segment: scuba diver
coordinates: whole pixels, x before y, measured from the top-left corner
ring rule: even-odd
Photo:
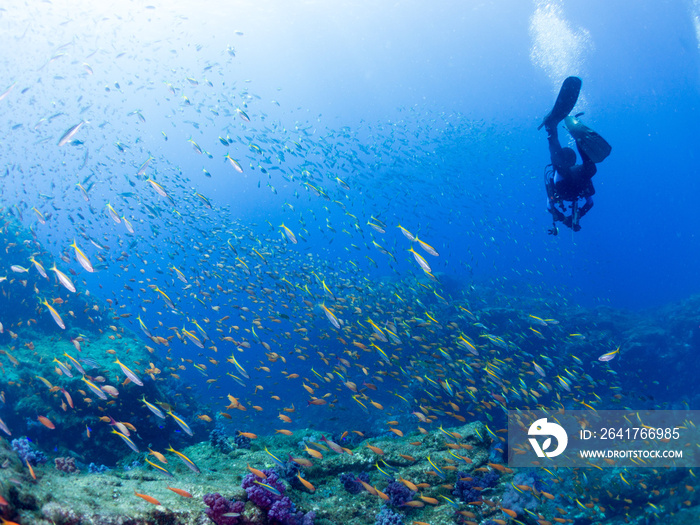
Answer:
[[[577,77],[568,77],[564,82],[552,110],[544,119],[538,130],[545,126],[548,136],[551,164],[545,167],[545,186],[547,194],[547,208],[553,218],[553,228],[547,231],[551,235],[558,235],[557,222],[561,222],[575,232],[581,229],[579,221],[593,206],[592,196],[596,193],[591,180],[597,171],[596,163],[602,162],[611,152],[611,146],[598,134],[580,122],[577,118],[583,114],[581,112],[574,117],[568,116],[577,101],[581,86],[581,79]],[[562,147],[559,141],[557,128],[562,119],[570,135],[574,138],[582,163],[576,165],[576,153],[572,148]],[[579,203],[581,199],[585,201],[581,207]]]

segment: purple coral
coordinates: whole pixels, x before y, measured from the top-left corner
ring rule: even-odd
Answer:
[[[229,453],[232,449],[231,445],[229,442],[228,436],[223,426],[218,423],[210,433],[209,437],[211,446],[216,449],[225,454]]]
[[[241,525],[246,523],[243,511],[245,506],[244,502],[228,500],[218,493],[208,493],[203,498],[203,502],[209,507],[206,511],[206,515],[217,525]]]
[[[539,502],[531,492],[527,491],[516,490],[515,485],[526,485],[535,487],[539,482],[536,474],[531,474],[524,472],[520,472],[514,478],[510,486],[508,486],[502,497],[501,505],[516,512],[518,514],[522,515],[526,509],[532,511],[537,509]]]
[[[88,466],[88,472],[92,474],[97,474],[109,472],[111,469],[105,465],[101,464],[102,465],[99,465],[93,462],[91,462]]]
[[[481,501],[481,490],[495,486],[500,477],[495,471],[491,471],[481,476],[470,477],[466,472],[459,472],[457,476],[458,480],[452,493],[456,497],[460,498],[463,502],[467,503],[475,501]]]
[[[46,455],[39,450],[35,449],[30,439],[26,437],[21,437],[12,440],[11,444],[12,448],[19,456],[23,464],[29,461],[30,464],[35,465],[45,463],[48,459]]]
[[[410,490],[407,486],[400,482],[396,481],[392,481],[386,488],[384,492],[390,497],[388,503],[393,506],[400,506],[413,499],[415,492]]]
[[[375,521],[375,525],[403,525],[403,519],[401,515],[393,511],[384,505],[381,510],[377,515]]]
[[[306,514],[301,511],[297,511],[294,505],[288,497],[284,496],[273,504],[268,513],[268,518],[272,519],[274,524],[278,522],[284,525],[314,525],[315,513],[312,511]]]
[[[254,504],[263,510],[268,511],[274,502],[281,498],[285,491],[285,487],[283,483],[279,481],[279,478],[274,469],[265,469],[262,471],[267,477],[263,482],[268,485],[279,491],[280,495],[274,494],[259,484],[261,481],[254,474],[250,473],[243,478],[242,487],[246,492],[248,499]]]
[[[243,435],[241,431],[236,431],[236,436],[235,434],[234,442],[239,449],[251,449],[251,439]]]
[[[248,500],[267,513],[273,524],[292,525],[313,525],[316,513],[310,512],[305,514],[301,511],[297,511],[291,499],[284,495],[285,487],[274,469],[264,469],[262,472],[268,477],[264,480],[264,484],[274,488],[280,494],[275,494],[259,484],[261,483],[255,475],[251,473],[245,476],[242,483],[242,487],[246,492]]]
[[[369,475],[365,472],[361,473],[357,476],[349,472],[340,474],[339,479],[343,486],[346,491],[352,494],[357,494],[363,490],[363,485],[356,480],[359,479],[369,484],[370,480]]]
[[[279,476],[289,482],[292,486],[300,484],[297,479],[297,475],[301,472],[301,465],[292,460],[288,460],[284,465],[284,467],[277,466],[275,469]]]

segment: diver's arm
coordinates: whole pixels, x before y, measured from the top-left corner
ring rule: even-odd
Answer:
[[[552,214],[554,222],[558,221],[562,222],[565,221],[566,217],[564,214],[553,205],[551,200],[549,199],[548,199],[547,203],[547,207],[548,211]]]
[[[578,218],[580,219],[581,218],[592,208],[594,204],[593,200],[591,196],[586,196],[586,201],[585,203],[579,210]]]

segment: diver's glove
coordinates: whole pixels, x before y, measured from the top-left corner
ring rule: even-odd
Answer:
[[[558,137],[557,129],[557,125],[556,123],[552,124],[552,123],[547,122],[543,125],[545,126],[545,130],[547,134],[547,138],[550,139],[553,137],[556,138]]]
[[[576,232],[580,231],[581,229],[581,228],[580,224],[577,223],[572,226],[573,231]]]

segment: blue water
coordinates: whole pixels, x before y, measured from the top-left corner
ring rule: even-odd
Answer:
[[[592,1],[584,2],[400,2],[241,2],[231,7],[225,2],[131,2],[116,6],[35,2],[1,9],[0,92],[9,91],[0,102],[2,205],[31,230],[46,251],[41,262],[70,271],[81,292],[114,304],[112,314],[133,314],[118,322],[141,336],[137,314],[154,335],[169,337],[199,321],[220,349],[207,378],[218,378],[214,388],[190,365],[180,374],[212,415],[223,408],[225,394],[240,387],[224,374],[237,371],[224,361],[237,346],[222,341],[215,321],[229,314],[226,326],[241,325],[231,336],[254,346],[236,354],[251,377],[236,395],[253,397],[255,385],[266,387],[255,429],[272,430],[279,407],[267,395],[285,391],[286,399],[304,407],[309,397],[276,371],[271,377],[255,369],[267,364],[262,341],[287,358],[286,373],[313,379],[310,368],[333,375],[341,358],[355,360],[343,379],[363,382],[362,366],[384,371],[377,354],[349,356],[337,338],[363,333],[370,345],[367,316],[384,326],[408,303],[415,321],[430,312],[446,325],[459,304],[479,312],[509,296],[548,301],[561,307],[607,307],[642,311],[685,299],[700,291],[697,219],[700,77],[700,5],[695,1]],[[584,82],[576,112],[612,144],[612,155],[597,167],[595,206],[582,221],[582,231],[546,235],[551,225],[542,178],[549,159],[545,131],[536,129],[568,75],[579,75]],[[208,355],[175,337],[171,356],[205,363]],[[365,413],[339,384],[337,406],[363,424]],[[371,396],[379,403],[392,403],[404,378],[389,374],[387,386]],[[74,238],[96,268],[95,274],[82,270],[69,246]],[[353,330],[335,331],[320,304],[330,306]],[[404,237],[399,224],[439,251],[435,258]],[[408,250],[413,247],[428,261],[439,283],[428,279]],[[133,236],[108,216],[107,203],[133,224]],[[689,391],[675,397],[661,386],[655,394],[670,404],[693,397]],[[66,294],[51,278],[36,298]],[[84,120],[72,143],[57,145],[65,131]],[[512,307],[527,314],[556,317],[556,310],[526,311],[513,299]],[[615,333],[590,360],[622,343]],[[172,200],[157,195],[147,177],[161,185]],[[155,286],[172,298],[174,310],[164,303]],[[224,157],[227,153],[242,165],[239,174]],[[248,334],[258,314],[264,328]],[[316,413],[306,413],[298,423],[312,424]],[[288,241],[282,223],[296,235],[297,243]],[[178,281],[172,265],[184,273],[188,284]],[[644,391],[650,383],[621,383]],[[549,340],[546,351],[556,355],[558,345]],[[205,207],[195,192],[207,197],[213,208]],[[395,367],[408,365],[407,357],[392,361]],[[308,341],[293,330],[307,327]],[[337,299],[322,291],[325,281]],[[57,331],[43,308],[44,322]],[[136,172],[151,157],[143,175]]]
[[[414,228],[423,227],[434,243],[454,251],[443,270],[463,278],[465,246],[480,260],[479,277],[487,279],[517,272],[538,272],[538,284],[581,289],[576,300],[587,306],[600,301],[626,308],[651,307],[695,293],[699,280],[691,261],[697,256],[692,197],[698,190],[694,167],[698,101],[698,52],[691,5],[684,2],[640,2],[632,9],[626,2],[545,5],[514,2],[510,7],[448,5],[427,9],[410,1],[400,8],[359,4],[286,6],[270,3],[225,9],[159,8],[131,7],[122,14],[85,11],[67,22],[58,6],[4,12],[6,87],[17,82],[1,108],[9,126],[23,124],[21,128],[7,131],[3,164],[23,166],[24,176],[13,169],[3,193],[8,204],[18,201],[29,208],[40,203],[32,193],[22,194],[19,189],[33,186],[58,200],[64,210],[80,200],[71,184],[99,168],[103,178],[113,176],[93,197],[117,202],[109,193],[124,186],[121,176],[153,154],[160,170],[182,169],[186,186],[211,196],[219,207],[229,205],[240,220],[280,219],[281,205],[299,185],[269,180],[279,193],[276,197],[265,191],[267,180],[254,170],[240,178],[220,160],[224,150],[215,138],[233,131],[294,141],[303,127],[312,143],[329,134],[328,146],[362,154],[354,145],[392,144],[374,166],[345,163],[349,170],[323,174],[363,180],[364,193],[347,196],[347,203],[364,216],[390,212]],[[549,216],[544,210],[540,171],[548,161],[544,132],[536,133],[536,125],[550,105],[563,77],[573,73],[583,77],[581,108],[587,121],[612,143],[614,154],[598,168],[595,207],[575,237],[566,232],[555,240],[545,235]],[[91,121],[78,137],[85,145],[64,149],[36,147],[43,138],[49,147],[66,129],[82,119]],[[250,125],[211,111],[214,106],[232,111],[243,106],[254,116]],[[259,161],[242,140],[233,151],[247,164]],[[62,246],[74,233],[61,237],[38,228],[39,235]],[[215,158],[196,155],[186,141],[192,137]],[[282,168],[292,173],[303,159],[286,159]],[[478,147],[466,127],[478,121]],[[321,236],[308,236],[311,248],[327,244]],[[415,151],[401,152],[399,138],[411,141]],[[346,127],[357,142],[344,142],[338,134]],[[63,181],[62,192],[50,191],[50,180]],[[86,20],[104,15],[96,28],[89,28]],[[391,170],[392,156],[402,160],[401,169]],[[121,154],[113,145],[118,141],[129,147]],[[96,73],[88,75],[81,64],[85,60]],[[37,124],[57,112],[63,113],[48,123]],[[128,113],[140,109],[146,122]],[[214,174],[210,180],[202,176],[202,167]],[[167,92],[166,81],[175,87],[177,95]],[[65,214],[55,213],[55,221],[65,220]],[[89,150],[86,166],[77,170]],[[460,130],[444,136],[444,128]],[[47,64],[57,48],[59,57]]]

